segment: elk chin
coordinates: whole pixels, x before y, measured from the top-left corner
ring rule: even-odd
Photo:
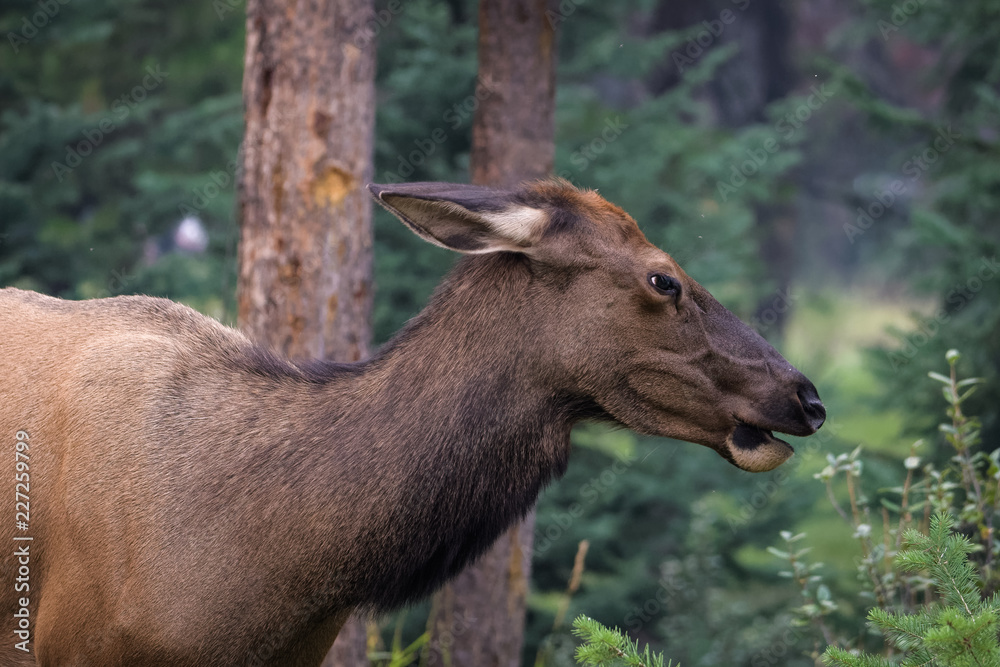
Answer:
[[[724,442],[729,454],[726,457],[738,467],[749,472],[764,472],[772,470],[789,458],[794,452],[791,446],[786,442],[775,437],[772,432],[740,421]]]

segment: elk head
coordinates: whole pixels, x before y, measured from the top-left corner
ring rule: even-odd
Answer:
[[[532,341],[545,365],[544,373],[551,390],[578,398],[593,407],[589,415],[611,420],[642,433],[675,438],[708,446],[739,468],[753,472],[773,469],[794,453],[789,444],[773,436],[772,430],[802,437],[813,433],[824,423],[825,411],[813,384],[752,329],[738,319],[681,269],[671,256],[649,243],[630,216],[592,191],[581,191],[564,181],[549,180],[526,184],[511,190],[441,183],[420,183],[368,186],[377,200],[423,238],[439,246],[475,255],[505,253],[511,261],[524,263],[529,280],[508,288],[523,290],[523,308],[529,309],[538,340]]]

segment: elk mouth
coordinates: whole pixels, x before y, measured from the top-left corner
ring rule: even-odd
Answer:
[[[752,472],[763,472],[772,470],[789,458],[795,452],[790,444],[774,436],[772,431],[737,419],[735,427],[726,440],[725,444],[728,450],[728,458],[739,468]]]

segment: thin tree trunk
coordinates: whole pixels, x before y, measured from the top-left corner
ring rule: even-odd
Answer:
[[[502,186],[549,175],[553,169],[554,148],[555,34],[556,2],[543,0],[481,0],[479,7],[479,75],[477,96],[482,100],[474,119],[470,166],[472,183]],[[462,573],[435,596],[428,627],[432,635],[421,664],[461,667],[515,667],[521,664],[525,609],[532,550],[534,519],[533,511],[522,523],[510,529],[480,561]]]
[[[238,316],[241,329],[289,357],[357,361],[370,353],[372,293],[372,204],[364,188],[372,173],[375,47],[364,27],[372,12],[371,0],[336,0],[287,3],[276,0],[247,0],[247,42],[243,91],[246,119],[239,201],[241,236],[239,251]],[[351,620],[324,664],[329,666],[352,667],[367,665],[363,624]]]

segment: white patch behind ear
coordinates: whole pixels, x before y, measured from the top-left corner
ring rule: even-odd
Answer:
[[[542,210],[524,206],[518,205],[499,212],[479,213],[497,234],[510,240],[520,246],[529,246],[538,240],[547,220],[547,214]]]
[[[454,215],[457,219],[474,220],[488,228],[494,241],[481,249],[463,251],[472,254],[481,254],[503,250],[522,253],[540,239],[548,219],[547,213],[542,210],[522,205],[512,205],[502,211],[471,211],[460,205],[452,202],[434,202],[439,207],[443,207]],[[449,247],[433,239],[434,244]]]

